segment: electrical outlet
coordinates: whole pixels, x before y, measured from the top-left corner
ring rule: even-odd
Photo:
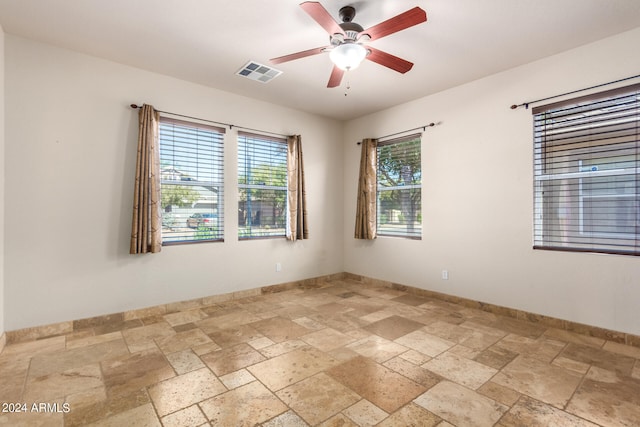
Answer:
[[[281,263],[277,262],[279,263],[276,263],[275,271],[278,272],[280,272],[282,268]]]
[[[449,275],[448,270],[442,270],[441,277],[443,280],[447,280],[449,279]]]

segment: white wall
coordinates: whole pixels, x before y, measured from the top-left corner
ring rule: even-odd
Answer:
[[[343,271],[342,221],[343,177],[334,171],[342,169],[341,123],[42,44],[6,34],[6,224],[5,327],[9,330],[87,317],[335,273]],[[137,111],[129,108],[129,103],[150,103],[159,109],[283,134],[300,133],[303,138],[308,200],[310,239],[293,243],[283,240],[237,241],[236,131],[227,131],[225,142],[226,196],[225,242],[165,247],[160,254],[136,256],[128,255],[137,135]],[[275,272],[275,263],[282,263],[282,272]]]
[[[640,335],[640,316],[637,311],[640,298],[640,259],[626,256],[550,252],[532,249],[533,174],[532,169],[532,121],[530,109],[509,110],[511,104],[529,101],[638,74],[640,67],[640,55],[634,54],[640,42],[640,28],[632,31],[396,107],[349,122],[346,126],[344,151],[345,271],[573,321]],[[353,235],[360,148],[354,143],[364,137],[377,137],[433,122],[442,122],[423,133],[423,236],[421,242],[381,237],[372,242],[354,240]],[[449,281],[440,279],[443,268],[449,271]]]
[[[5,198],[5,134],[4,109],[5,101],[4,78],[5,70],[4,39],[5,35],[0,25],[0,163],[1,167],[0,176],[0,336],[1,338],[5,330],[5,301],[4,297],[5,281],[5,272],[4,261],[5,257],[4,228],[5,206],[4,202]]]
[[[4,239],[4,312],[0,291],[0,331],[92,316],[345,271],[639,335],[640,259],[622,256],[532,251],[532,135],[530,110],[509,110],[509,105],[637,74],[640,56],[631,54],[640,41],[639,29],[350,122],[345,124],[11,36],[5,35],[5,115],[0,114],[0,149],[2,145],[2,117],[5,123]],[[127,106],[132,102],[153,104],[160,109],[281,133],[303,134],[312,239],[292,244],[283,240],[236,241],[235,143],[233,130],[226,134],[226,242],[166,247],[157,255],[134,256],[128,255],[133,176],[138,114]],[[434,122],[442,122],[423,135],[423,206],[424,232],[422,241],[383,238],[368,243],[352,239],[360,148],[354,142]],[[440,280],[441,269],[449,269],[450,280]],[[283,271],[275,273],[275,263],[282,262]]]

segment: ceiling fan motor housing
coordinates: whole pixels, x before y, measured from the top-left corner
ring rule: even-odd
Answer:
[[[355,16],[356,11],[354,7],[350,6],[343,6],[339,11],[339,16],[342,21],[339,25],[345,33],[344,40],[350,41],[354,41],[358,39],[358,34],[365,30],[362,26],[352,21]]]

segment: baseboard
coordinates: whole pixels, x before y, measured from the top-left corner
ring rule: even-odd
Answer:
[[[386,287],[406,292],[427,298],[432,298],[468,307],[482,310],[494,314],[568,331],[640,348],[640,336],[579,323],[511,308],[473,300],[387,281],[349,273],[345,273],[345,279],[355,280],[369,285]]]
[[[515,309],[446,294],[355,274],[344,272],[334,274],[228,293],[116,313],[5,332],[0,338],[0,353],[6,345],[19,342],[31,341],[56,336],[93,328],[104,331],[117,330],[127,327],[143,326],[143,320],[156,316],[161,316],[175,312],[206,306],[233,300],[296,289],[306,289],[320,286],[335,280],[349,280],[358,282],[368,286],[390,288],[427,298],[432,298],[466,307],[478,309],[495,314],[593,337],[640,348],[640,336],[583,324]]]
[[[115,330],[124,327],[134,327],[138,324],[142,326],[142,319],[168,314],[200,307],[204,307],[218,303],[298,288],[304,289],[318,286],[329,281],[344,279],[345,273],[338,273],[329,275],[272,285],[229,293],[215,295],[189,300],[147,307],[139,309],[56,323],[8,331],[3,336],[6,344],[37,340],[76,332],[90,328],[97,328],[106,331],[110,329]]]
[[[7,343],[7,334],[3,332],[0,336],[0,354],[1,354],[5,347]]]

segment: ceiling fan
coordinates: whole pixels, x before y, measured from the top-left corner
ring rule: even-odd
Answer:
[[[426,21],[426,12],[418,6],[387,20],[366,29],[353,21],[356,12],[354,7],[350,6],[342,7],[339,11],[339,17],[343,22],[339,24],[319,2],[307,1],[300,4],[301,8],[329,33],[330,39],[330,45],[311,49],[271,59],[272,63],[277,64],[318,54],[328,51],[334,66],[326,87],[330,88],[339,86],[341,82],[345,71],[355,69],[365,58],[403,74],[412,69],[413,63],[380,50],[365,45],[365,43],[373,41],[408,28]]]

